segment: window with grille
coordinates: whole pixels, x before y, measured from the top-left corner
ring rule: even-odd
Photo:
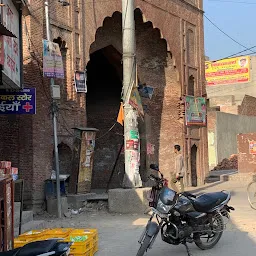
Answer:
[[[75,42],[76,54],[78,54],[79,56],[80,52],[80,36],[77,32],[75,35]]]
[[[81,59],[80,58],[76,58],[76,60],[75,69],[78,71],[82,70],[81,69]]]

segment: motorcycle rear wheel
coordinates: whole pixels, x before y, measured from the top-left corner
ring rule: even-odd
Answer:
[[[151,238],[151,237],[146,234],[145,238],[144,238],[143,242],[140,247],[138,251],[136,256],[143,256],[144,254],[147,250],[150,244]]]
[[[202,250],[208,250],[213,248],[219,241],[222,236],[223,232],[224,222],[222,216],[218,214],[213,217],[213,224],[216,223],[215,226],[217,223],[217,232],[212,231],[212,232],[210,235],[208,234],[207,242],[205,244],[202,240],[203,236],[205,236],[205,234],[200,234],[198,235],[198,239],[195,240],[195,244]],[[209,243],[209,238],[210,240],[212,237],[212,239]]]

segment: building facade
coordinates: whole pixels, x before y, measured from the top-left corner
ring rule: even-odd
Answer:
[[[174,158],[173,145],[180,144],[184,155],[187,169],[187,183],[195,185],[202,184],[208,171],[207,127],[185,127],[184,108],[180,99],[185,95],[206,96],[204,72],[203,9],[202,0],[173,0],[171,1],[135,1],[136,45],[137,70],[139,82],[154,89],[151,99],[143,98],[145,117],[139,121],[141,144],[141,166],[140,170],[143,181],[147,181],[149,163],[159,163],[163,173],[169,178],[174,166]],[[66,73],[65,80],[55,80],[56,84],[61,85],[61,99],[59,108],[58,127],[60,163],[61,173],[70,174],[72,157],[73,127],[85,126],[99,129],[96,141],[92,188],[106,188],[114,162],[123,140],[123,128],[115,123],[119,108],[122,85],[122,20],[121,1],[70,1],[70,7],[61,7],[57,1],[50,1],[50,18],[52,37],[60,46]],[[0,148],[1,158],[13,161],[20,170],[20,176],[26,181],[26,203],[36,208],[41,207],[44,199],[44,181],[50,177],[53,166],[53,133],[50,109],[50,80],[42,78],[42,39],[46,37],[45,24],[44,0],[32,0],[30,4],[30,13],[23,21],[23,66],[25,87],[35,87],[37,91],[37,114],[32,116],[1,116],[1,143]],[[87,70],[87,95],[75,93],[73,79],[74,70]],[[121,155],[117,170],[111,183],[111,187],[121,187],[124,169]]]

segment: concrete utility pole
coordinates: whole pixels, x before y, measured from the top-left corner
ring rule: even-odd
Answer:
[[[61,213],[61,200],[60,189],[59,164],[58,144],[57,129],[57,115],[56,117],[57,111],[57,103],[53,98],[52,100],[52,106],[53,122],[54,142],[54,150],[55,162],[56,180],[57,200],[57,204],[58,214],[58,218],[61,218],[62,214]],[[45,5],[46,25],[47,39],[50,43],[52,39],[51,36],[50,26],[49,15],[49,4],[48,0],[45,0]],[[53,90],[54,82],[54,78],[51,78],[51,90]]]
[[[140,152],[140,144],[138,128],[138,116],[137,111],[135,111],[129,103],[129,99],[131,92],[132,88],[136,85],[137,74],[136,73],[136,60],[135,56],[136,50],[135,29],[134,10],[134,0],[122,0],[122,16],[123,50],[123,90],[124,112],[124,131],[125,171],[125,175],[123,184],[125,188],[141,187],[142,184],[139,172]],[[127,143],[134,146],[127,149]]]

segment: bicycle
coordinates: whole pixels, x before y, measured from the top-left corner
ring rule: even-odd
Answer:
[[[253,181],[249,183],[247,187],[247,194],[249,203],[252,209],[256,210],[256,181]]]

